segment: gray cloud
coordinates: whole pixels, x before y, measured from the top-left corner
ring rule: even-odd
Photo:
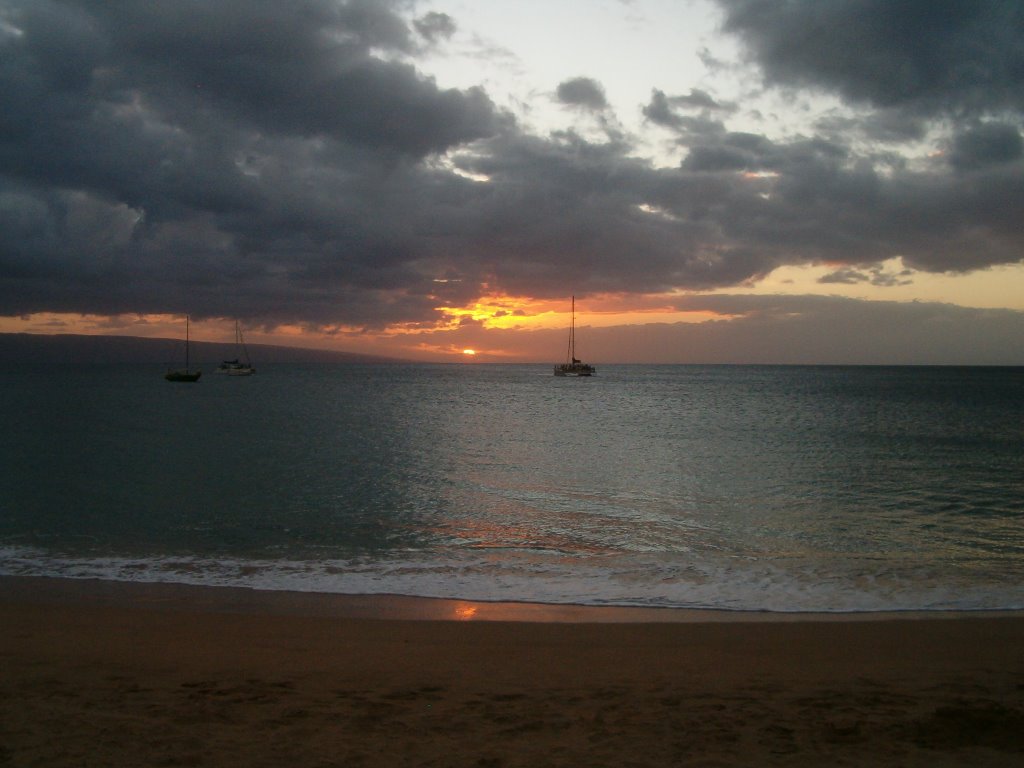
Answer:
[[[651,101],[643,110],[644,117],[657,124],[669,127],[675,127],[679,125],[679,116],[674,113],[669,104],[668,98],[663,91],[655,89],[652,93]]]
[[[718,121],[706,116],[713,112],[728,112],[735,111],[734,107],[721,104],[706,92],[698,89],[691,89],[689,94],[671,97],[659,89],[653,89],[650,101],[642,110],[643,116],[652,123],[671,128],[693,130],[693,126],[702,124],[711,125],[721,125]],[[697,117],[679,112],[689,112],[699,110],[704,114]]]
[[[264,312],[279,319],[354,317],[373,323],[384,319],[383,306],[401,315],[417,300],[384,300],[379,294],[401,287],[415,270],[403,262],[416,258],[391,219],[416,198],[394,187],[396,177],[429,185],[432,174],[416,167],[421,158],[507,130],[512,124],[480,89],[442,90],[408,65],[377,59],[371,49],[410,50],[408,28],[384,3],[307,1],[300,4],[209,2],[202,5],[68,2],[3,3],[8,32],[0,41],[0,114],[6,115],[0,140],[0,220],[10,225],[0,234],[0,309],[10,313],[51,309],[66,311],[162,311],[190,304],[197,313]],[[214,307],[215,294],[233,281],[239,286],[235,306]],[[109,220],[110,230],[83,237],[83,209],[95,228]]]
[[[1018,162],[1024,155],[1024,143],[1017,125],[997,122],[986,122],[971,127],[955,135],[949,159],[952,166],[961,171]]]
[[[928,125],[920,116],[909,114],[896,109],[887,109],[883,108],[857,118],[845,116],[841,117],[833,115],[826,116],[818,120],[816,126],[823,135],[836,138],[860,135],[869,141],[889,143],[902,143],[918,141],[926,137]]]
[[[822,284],[853,284],[868,283],[876,286],[887,287],[902,285],[908,285],[914,282],[910,278],[913,274],[913,270],[902,270],[896,273],[887,271],[880,265],[875,265],[865,270],[849,267],[836,270],[820,278],[818,282]]]
[[[420,35],[432,43],[442,39],[448,39],[456,32],[457,26],[454,20],[447,14],[436,12],[430,12],[413,22],[415,28]]]
[[[402,3],[320,0],[298,2],[209,0],[196,4],[68,0],[0,1],[0,316],[45,311],[115,313],[188,311],[197,316],[238,316],[254,323],[352,324],[372,328],[395,322],[430,323],[438,307],[471,301],[485,289],[552,297],[574,292],[645,292],[737,286],[784,264],[828,261],[881,285],[891,278],[864,267],[898,255],[917,270],[967,270],[1020,261],[1024,239],[1018,220],[1024,200],[1021,148],[1009,78],[991,85],[949,75],[897,99],[871,90],[859,63],[842,61],[816,76],[818,48],[786,56],[772,48],[801,14],[813,26],[851,4],[808,5],[725,2],[729,21],[775,81],[818,84],[849,96],[893,105],[873,113],[875,122],[822,124],[817,135],[780,139],[729,130],[723,121],[735,110],[701,89],[674,96],[655,89],[642,113],[688,151],[678,168],[659,168],[640,158],[628,137],[612,130],[600,144],[569,131],[546,136],[529,135],[480,88],[443,89],[413,66],[423,40],[441,40],[456,23],[442,13],[405,21]],[[933,93],[948,91],[960,111],[986,104],[1004,116],[962,118],[945,161],[911,169],[893,150],[864,149],[865,139],[919,140]],[[598,112],[608,107],[599,82],[584,76],[561,84],[557,97],[566,104]],[[927,41],[949,50],[965,38],[964,27],[945,23],[925,27]],[[1012,62],[1014,40],[985,34],[986,62]],[[974,33],[995,11],[952,15]],[[876,61],[906,65],[897,51]],[[872,51],[888,38],[861,41]],[[861,38],[874,28],[854,23]]]
[[[674,103],[680,106],[692,108],[700,108],[714,110],[724,110],[728,111],[732,108],[721,104],[705,91],[695,88],[690,90],[689,94],[674,98]]]
[[[606,109],[608,105],[603,87],[597,81],[582,76],[561,82],[558,86],[556,92],[556,96],[559,102],[567,105],[580,107],[591,110],[598,111]]]
[[[870,282],[870,276],[854,268],[844,268],[830,273],[820,278],[818,282],[825,284],[845,284],[849,285]]]
[[[1004,107],[1018,111],[1024,108],[1024,9],[1019,3],[991,0],[803,0],[781,3],[771,0],[717,0],[726,12],[725,28],[741,36],[768,79],[774,84],[819,87],[851,100],[886,107],[896,106],[927,114],[974,114]]]

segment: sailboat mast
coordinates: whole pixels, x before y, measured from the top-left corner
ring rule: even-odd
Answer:
[[[189,317],[190,316],[186,315],[186,373],[189,369],[189,330]]]
[[[235,328],[236,336],[236,349],[241,348],[246,365],[250,365],[250,360],[241,330],[239,322],[236,320]]]
[[[572,298],[571,322],[570,329],[569,344],[567,352],[567,362],[572,363],[575,359],[574,336],[574,295]]]

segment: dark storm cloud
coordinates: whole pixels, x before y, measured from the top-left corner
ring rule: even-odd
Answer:
[[[595,80],[583,77],[579,77],[561,82],[558,86],[556,92],[556,96],[559,102],[567,105],[580,107],[591,110],[598,111],[604,110],[608,105],[603,87]]]
[[[0,310],[5,314],[43,310],[112,312],[169,310],[188,305],[198,313],[263,313],[270,318],[320,321],[345,316],[376,323],[384,314],[423,314],[416,300],[384,296],[415,278],[408,236],[394,220],[417,196],[395,186],[396,179],[430,185],[431,173],[415,171],[421,158],[506,130],[512,124],[480,89],[442,90],[408,65],[375,57],[378,49],[400,54],[412,49],[408,27],[386,2],[215,2],[193,3],[39,2],[0,4],[0,224]],[[236,280],[239,297],[219,300],[215,296]],[[444,20],[431,17],[423,29],[442,33]]]
[[[881,109],[856,118],[847,116],[828,115],[818,120],[815,125],[822,135],[836,138],[861,134],[868,141],[891,143],[902,143],[918,141],[925,138],[928,127],[927,122],[918,116],[891,109]]]
[[[685,137],[688,153],[677,174],[662,172],[659,190],[672,190],[670,194],[656,196],[656,204],[674,214],[681,229],[695,231],[703,222],[716,231],[715,238],[699,237],[695,240],[721,248],[756,251],[760,262],[752,276],[779,264],[824,261],[859,264],[901,256],[913,267],[929,271],[966,270],[1019,261],[1024,238],[1016,219],[1024,201],[1024,175],[1019,161],[1012,162],[1012,142],[979,142],[978,151],[990,162],[972,175],[953,175],[941,163],[928,170],[908,170],[898,157],[889,163],[885,155],[859,157],[852,147],[834,140],[802,138],[776,142],[750,133],[727,133],[720,136]],[[689,197],[682,190],[696,187],[698,177],[704,179],[702,197]]]
[[[1017,125],[994,122],[989,122],[971,127],[955,136],[949,158],[951,165],[958,170],[969,170],[1018,162],[1024,155],[1024,141]]]
[[[49,131],[45,139],[61,141],[106,140],[140,142],[150,138],[163,143],[176,137],[155,135],[160,128],[197,134],[217,132],[225,140],[235,140],[234,132],[249,130],[274,135],[322,136],[400,154],[418,156],[494,133],[499,119],[482,90],[442,91],[407,65],[386,62],[370,54],[374,48],[402,51],[409,47],[408,28],[381,3],[336,4],[320,0],[284,4],[270,1],[191,3],[48,2],[17,3],[8,15],[17,31],[5,39],[4,105],[21,137]],[[144,136],[111,135],[146,128]],[[69,148],[82,153],[83,145]]]
[[[793,0],[784,3],[774,0],[717,0],[725,12],[725,29],[739,35],[747,43],[752,58],[761,66],[770,84],[816,86],[851,100],[881,106],[898,106],[929,114],[975,113],[1004,108],[1020,111],[1024,106],[1024,4],[1000,0]]]
[[[715,210],[722,239],[756,249],[766,269],[772,262],[826,261],[857,266],[901,255],[913,268],[935,271],[964,271],[1020,261],[1024,239],[1015,211],[1024,210],[1024,156],[1020,127],[1024,121],[1024,5],[999,2],[883,2],[879,0],[799,0],[782,4],[772,0],[721,0],[726,28],[746,43],[748,56],[761,68],[768,83],[790,88],[812,86],[845,98],[858,112],[831,115],[818,121],[816,135],[771,140],[762,135],[716,130],[713,123],[695,131],[688,99],[655,90],[644,113],[648,120],[674,132],[686,153],[681,170],[714,178],[731,191],[719,201],[708,200],[709,210]],[[924,140],[929,130],[950,131],[950,140],[930,165],[911,164],[899,145]],[[760,198],[734,193],[758,185]]]
[[[1024,204],[1021,139],[1009,71],[1017,38],[992,36],[990,9],[952,14],[982,41],[968,60],[1004,77],[986,90],[978,76],[948,74],[896,99],[870,90],[860,64],[839,57],[820,74],[818,43],[809,40],[803,53],[777,51],[799,11],[812,27],[826,17],[877,7],[877,3],[781,4],[726,2],[727,19],[776,82],[812,83],[883,107],[845,126],[838,117],[812,135],[778,139],[727,128],[737,108],[700,89],[673,95],[655,89],[643,112],[652,130],[666,131],[687,153],[677,168],[659,168],[638,157],[637,147],[619,130],[596,142],[570,131],[530,136],[480,88],[443,89],[413,65],[425,42],[441,42],[457,25],[442,13],[406,20],[406,3],[331,0],[159,3],[71,0],[0,1],[0,316],[51,310],[99,313],[182,311],[273,323],[382,325],[430,323],[438,306],[456,306],[490,290],[551,297],[573,292],[646,292],[739,285],[782,265],[826,261],[881,286],[890,277],[870,266],[897,255],[922,270],[970,270],[1020,260],[1024,242],[1018,215]],[[870,144],[921,139],[937,92],[949,89],[956,117],[944,157],[912,169],[893,148],[882,151]],[[601,83],[583,76],[557,86],[561,103],[604,114],[610,110]],[[909,28],[889,39],[862,20],[846,35],[873,50],[906,43]],[[964,28],[948,21],[924,26],[929,43],[948,51],[967,38]],[[905,68],[907,52],[893,51],[873,66]]]

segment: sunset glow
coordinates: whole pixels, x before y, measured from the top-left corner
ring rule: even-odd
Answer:
[[[487,328],[498,328],[502,329],[521,328],[554,327],[553,316],[556,311],[553,303],[534,300],[524,297],[487,295],[464,307],[444,306],[435,308],[445,319],[445,327],[454,328],[468,321],[478,323]]]

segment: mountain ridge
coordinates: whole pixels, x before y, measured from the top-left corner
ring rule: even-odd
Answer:
[[[180,366],[184,363],[184,339],[69,334],[0,333],[0,362],[6,366],[21,363],[54,363],[77,364],[100,363],[132,363]],[[389,357],[337,351],[263,344],[246,344],[254,365],[277,363],[325,362],[340,363],[407,363],[412,361]],[[191,341],[190,362],[195,366],[209,366],[238,356],[235,343]]]

